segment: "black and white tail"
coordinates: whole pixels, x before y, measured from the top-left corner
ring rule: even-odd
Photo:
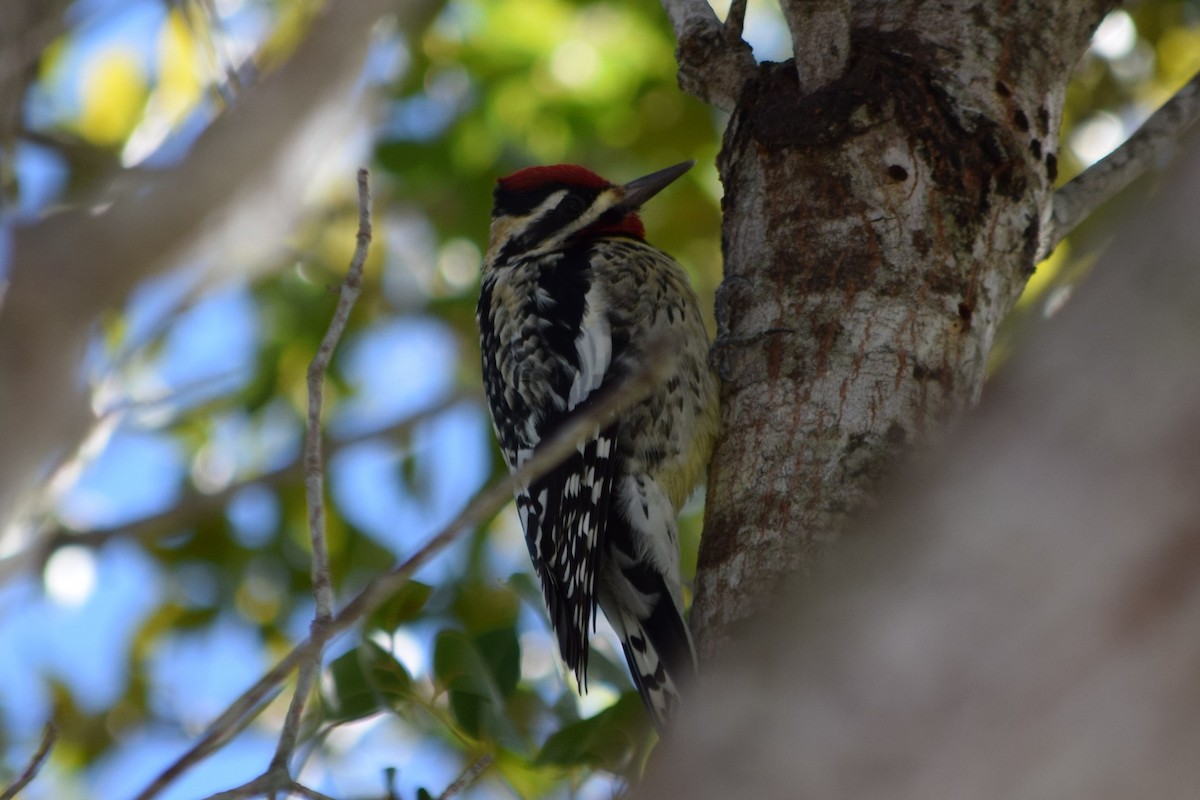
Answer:
[[[608,519],[606,559],[601,568],[597,600],[618,635],[635,684],[657,728],[662,732],[679,704],[680,693],[696,676],[696,653],[683,612],[680,587],[677,525],[674,508],[651,478],[644,476],[627,476],[618,488],[619,496]]]

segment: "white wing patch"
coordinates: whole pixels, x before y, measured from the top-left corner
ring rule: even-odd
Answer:
[[[575,344],[579,365],[568,395],[567,409],[572,410],[601,385],[612,360],[612,345],[611,332],[603,299],[594,290],[587,293],[586,309]]]
[[[678,594],[681,581],[681,573],[676,512],[667,495],[655,481],[647,476],[624,475],[614,488],[615,498],[623,515],[629,522],[638,561],[651,563],[657,571],[665,577],[666,585],[671,589],[676,606],[682,610],[682,601]],[[638,609],[643,617],[649,614],[652,599],[640,594],[631,586],[627,586],[628,596],[621,598],[626,607]]]

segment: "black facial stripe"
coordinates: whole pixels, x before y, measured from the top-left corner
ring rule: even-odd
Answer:
[[[497,200],[493,216],[513,214],[512,207],[501,203],[515,203],[517,208],[528,205],[525,214],[536,208],[555,192],[566,190],[566,194],[554,208],[548,210],[534,220],[530,226],[509,241],[500,252],[497,262],[504,263],[516,256],[531,249],[577,219],[592,204],[599,193],[599,189],[585,188],[555,183],[522,192],[509,192],[498,187],[496,191]]]
[[[494,193],[493,217],[506,216],[522,216],[530,213],[544,202],[546,198],[558,191],[567,191],[567,197],[575,196],[584,201],[584,207],[590,204],[599,193],[600,189],[575,186],[563,183],[555,182],[541,185],[535,188],[516,191],[505,189],[502,184],[497,184]],[[561,202],[559,208],[563,207]]]

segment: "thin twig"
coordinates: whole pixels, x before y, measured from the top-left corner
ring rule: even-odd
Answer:
[[[1102,205],[1139,177],[1152,169],[1161,168],[1174,153],[1181,135],[1200,121],[1200,72],[1145,121],[1143,125],[1119,147],[1059,189],[1054,195],[1051,227],[1038,258],[1044,258],[1078,225]]]
[[[657,338],[648,345],[637,368],[614,386],[597,391],[595,400],[585,412],[576,416],[540,445],[531,458],[513,474],[495,481],[475,495],[457,516],[400,565],[372,580],[331,620],[327,630],[328,639],[351,627],[400,589],[414,573],[466,531],[478,527],[499,512],[511,499],[514,493],[546,473],[575,451],[579,443],[594,435],[621,411],[639,402],[662,382],[673,357],[680,350],[674,336]],[[292,670],[320,648],[320,643],[308,638],[300,643],[226,709],[193,746],[165,769],[134,800],[148,800],[156,796],[182,774],[227,742],[236,726],[247,724]]]
[[[490,753],[485,753],[467,766],[459,776],[439,796],[437,800],[449,800],[474,783],[491,764],[495,757]]]
[[[36,751],[18,778],[0,794],[0,800],[10,800],[16,796],[18,792],[31,782],[46,761],[57,736],[57,731],[53,722],[48,722],[44,727],[41,740]]]
[[[312,582],[316,609],[311,626],[311,639],[319,645],[300,666],[295,692],[285,718],[272,766],[285,770],[296,743],[302,715],[319,667],[322,648],[333,613],[334,598],[330,574],[324,511],[324,464],[322,456],[322,418],[324,381],[333,353],[343,334],[362,285],[362,273],[372,239],[369,174],[364,167],[358,170],[359,221],[355,251],[340,291],[339,300],[325,336],[307,371],[308,407],[305,443],[305,482],[309,529],[312,549]]]
[[[302,452],[296,459],[275,469],[235,482],[216,492],[206,494],[194,488],[184,494],[172,508],[121,526],[75,531],[59,527],[39,536],[34,546],[0,560],[0,584],[19,572],[40,573],[49,557],[58,550],[72,545],[96,549],[115,539],[131,539],[149,544],[154,541],[177,533],[201,515],[224,508],[237,493],[251,486],[278,487],[303,478],[303,456]],[[471,402],[472,398],[464,391],[459,390],[388,426],[329,441],[327,445],[332,454],[363,442],[379,439],[404,439],[418,427],[458,405]]]

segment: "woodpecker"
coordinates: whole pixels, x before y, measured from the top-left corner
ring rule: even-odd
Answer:
[[[516,505],[562,657],[585,692],[589,639],[598,605],[618,634],[633,680],[654,723],[661,732],[679,701],[679,689],[696,674],[695,649],[683,614],[677,520],[679,509],[703,476],[717,430],[717,383],[707,364],[709,342],[697,299],[682,268],[671,257],[646,243],[638,208],[693,166],[688,161],[618,186],[582,167],[573,165],[530,167],[498,180],[477,310],[485,390],[496,436],[510,471],[518,468],[567,420],[586,409],[589,399],[637,366],[645,344],[669,332],[680,344],[666,357],[665,378],[641,403],[623,411],[553,471],[517,491]]]

